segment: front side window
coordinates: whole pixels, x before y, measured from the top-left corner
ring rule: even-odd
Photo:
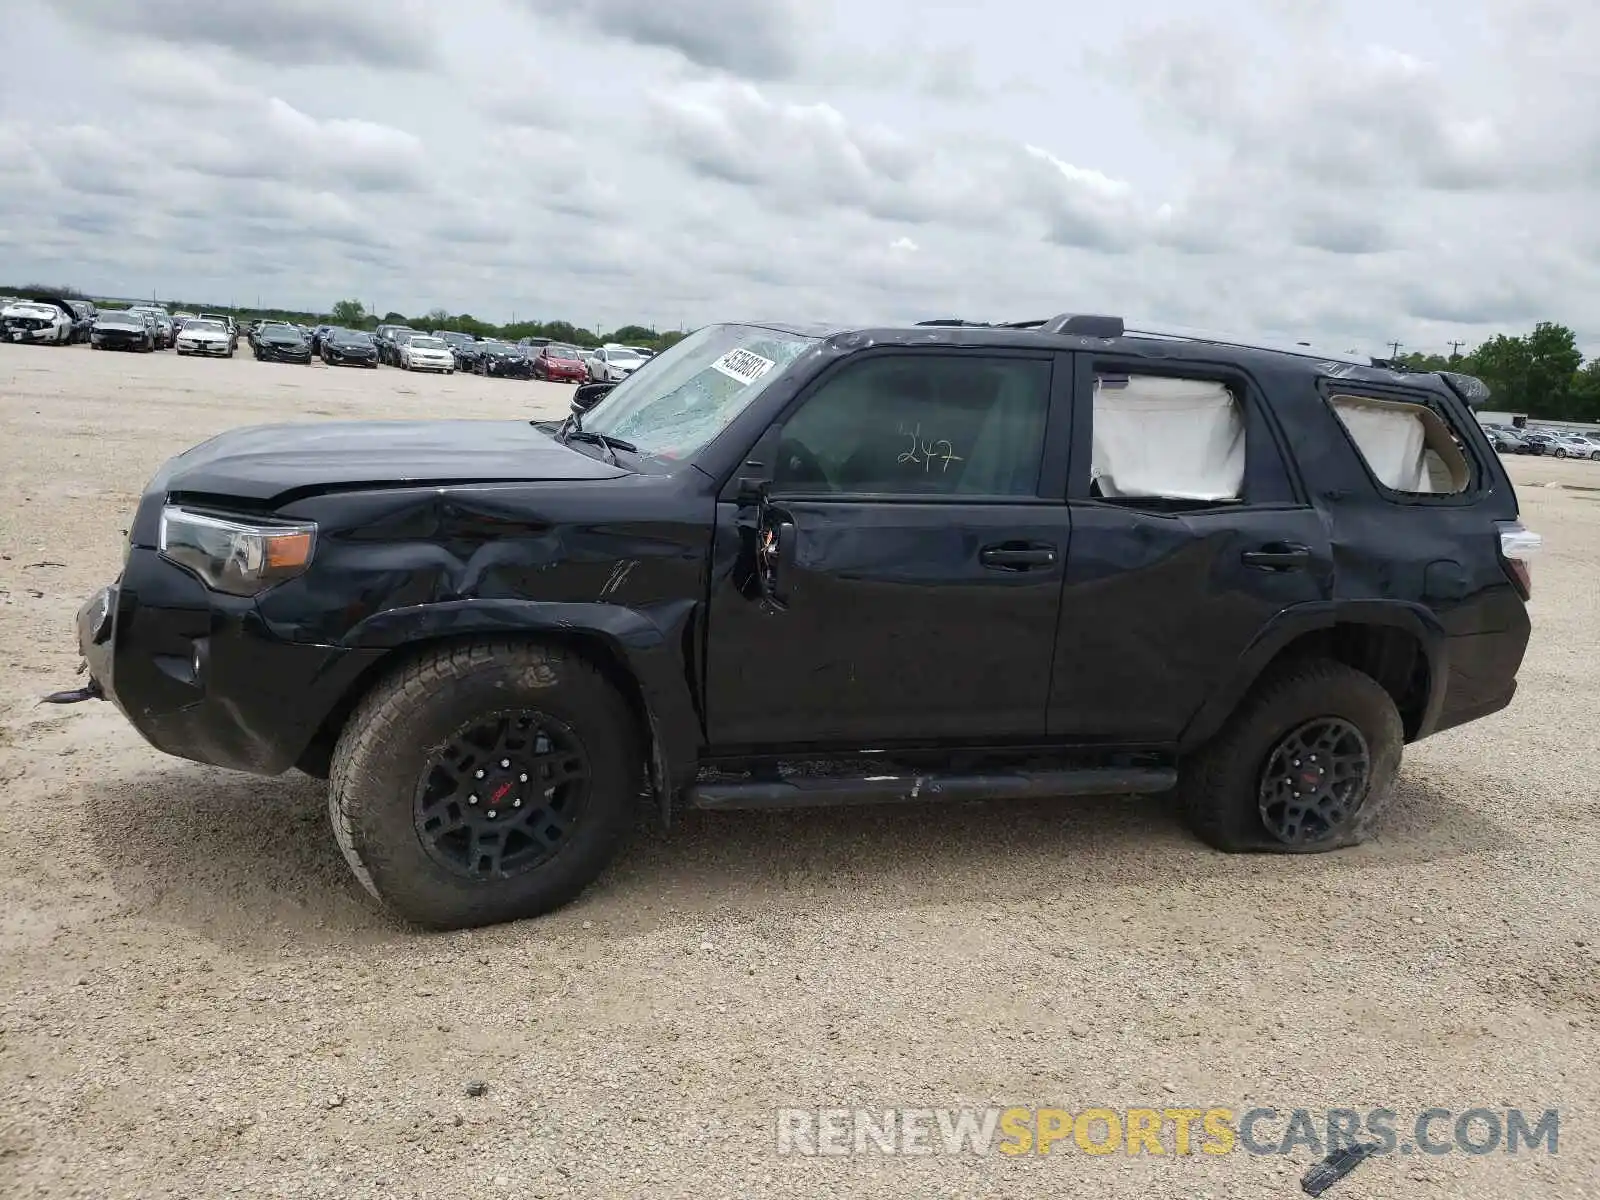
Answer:
[[[785,423],[776,456],[774,488],[785,491],[929,497],[1032,496],[1037,492],[1050,399],[1051,367],[1049,360],[915,352],[874,356],[842,367],[822,384]]]
[[[638,447],[641,454],[666,459],[681,459],[695,453],[721,433],[791,363],[819,340],[808,336],[757,326],[718,324],[699,329],[653,360],[648,370],[634,371],[582,417],[583,429],[621,439]]]

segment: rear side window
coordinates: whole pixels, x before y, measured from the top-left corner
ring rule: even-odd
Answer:
[[[1228,385],[1213,380],[1134,374],[1098,373],[1095,380],[1090,494],[1109,500],[1144,501],[1159,500],[1201,505],[1238,500],[1243,495],[1246,467],[1246,421],[1240,405]]]
[[[1456,434],[1442,415],[1425,403],[1336,394],[1329,401],[1375,479],[1388,490],[1407,495],[1458,495],[1467,492],[1475,480],[1472,465]]]

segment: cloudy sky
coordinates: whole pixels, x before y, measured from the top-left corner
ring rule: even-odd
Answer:
[[[414,314],[436,306],[497,321],[532,317],[611,327],[629,320],[668,328],[743,315],[873,321],[948,316],[1011,320],[1063,311],[1118,312],[1143,322],[1312,341],[1322,349],[1374,351],[1392,338],[1426,351],[1551,319],[1572,324],[1585,348],[1600,351],[1600,3],[1577,0],[1153,0],[1117,7],[1073,0],[459,0],[249,0],[20,0],[7,4],[0,44],[0,283],[47,279],[97,292],[324,309],[343,296]]]

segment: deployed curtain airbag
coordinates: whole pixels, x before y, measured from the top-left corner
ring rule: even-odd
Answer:
[[[1097,377],[1093,419],[1092,475],[1102,496],[1113,498],[1153,497],[1202,501],[1235,499],[1241,494],[1245,469],[1245,429],[1242,415],[1229,388],[1219,382],[1143,375]]]

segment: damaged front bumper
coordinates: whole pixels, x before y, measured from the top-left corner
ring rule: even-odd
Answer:
[[[133,548],[118,581],[93,593],[77,612],[77,647],[87,666],[87,686],[45,698],[59,704],[102,698],[112,701],[148,743],[171,755],[251,773],[276,775],[296,765],[329,713],[361,673],[382,653],[283,640],[266,629],[253,600],[211,592],[199,579],[148,548]]]
[[[75,619],[78,647],[83,660],[80,671],[87,669],[89,674],[88,682],[80,688],[61,691],[44,696],[43,702],[61,704],[110,698],[106,685],[110,678],[113,664],[110,646],[116,601],[117,584],[99,588],[80,608]]]

